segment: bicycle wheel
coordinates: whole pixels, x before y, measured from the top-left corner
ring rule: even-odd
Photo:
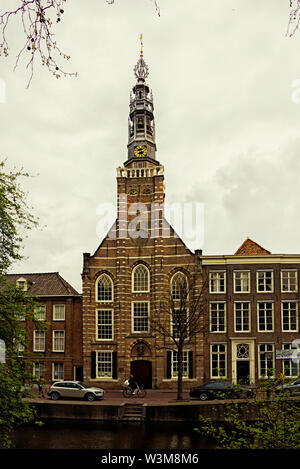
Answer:
[[[146,396],[146,390],[141,387],[140,387],[138,391],[138,397],[143,398]]]
[[[123,396],[126,397],[130,397],[132,394],[130,389],[128,388],[123,388]]]

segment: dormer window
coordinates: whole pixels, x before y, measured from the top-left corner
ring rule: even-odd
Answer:
[[[28,286],[27,282],[25,278],[20,278],[16,281],[16,285],[24,291],[27,291],[28,287]]]

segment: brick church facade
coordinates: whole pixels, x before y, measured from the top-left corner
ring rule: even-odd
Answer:
[[[292,347],[300,341],[299,326],[299,281],[300,255],[278,255],[272,254],[248,238],[234,255],[204,256],[201,250],[191,252],[164,218],[164,166],[157,160],[153,97],[146,80],[149,71],[141,52],[135,71],[136,82],[131,93],[128,126],[127,160],[117,170],[117,218],[110,231],[93,254],[83,254],[82,291],[81,296],[69,285],[63,292],[57,289],[51,293],[39,289],[35,292],[47,306],[51,331],[47,340],[65,345],[60,349],[51,345],[37,350],[29,343],[31,360],[40,364],[47,382],[59,379],[81,379],[90,384],[119,389],[125,378],[132,372],[147,388],[176,388],[178,367],[177,356],[168,337],[153,332],[151,322],[154,312],[160,314],[167,328],[174,327],[169,315],[161,307],[162,301],[176,296],[182,285],[194,287],[190,297],[197,297],[203,288],[203,329],[184,347],[183,362],[183,379],[185,388],[210,379],[228,378],[234,382],[249,379],[254,382],[262,379],[270,367],[291,377],[300,374],[299,365],[291,358]],[[48,274],[20,274],[10,279],[15,282],[19,280],[32,281],[31,275],[42,276]],[[60,311],[56,318],[55,310]],[[66,307],[58,309],[59,304]]]

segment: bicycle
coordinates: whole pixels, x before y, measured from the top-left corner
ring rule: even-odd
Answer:
[[[129,397],[136,396],[142,398],[144,398],[146,395],[146,391],[142,385],[141,386],[137,385],[133,393],[132,389],[128,386],[124,386],[123,389],[123,396],[125,397]]]

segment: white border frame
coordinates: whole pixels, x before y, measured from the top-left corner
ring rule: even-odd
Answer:
[[[106,308],[102,307],[104,308],[98,308],[96,309],[95,320],[96,321],[95,328],[95,341],[100,342],[106,342],[113,341],[114,339],[114,309],[112,308]],[[112,315],[111,320],[112,334],[112,338],[108,339],[98,338],[98,313],[101,311],[110,311]]]
[[[150,271],[148,267],[143,263],[139,262],[141,263],[136,264],[134,268],[132,269],[131,278],[131,289],[132,293],[149,293],[150,291]],[[134,287],[134,273],[137,268],[141,266],[143,267],[147,270],[148,274],[147,290],[135,290]]]
[[[66,349],[66,334],[64,329],[56,329],[52,331],[52,352],[59,353],[64,353]],[[55,332],[63,332],[64,334],[64,349],[62,350],[56,350],[54,349],[55,339]]]
[[[296,269],[281,269],[280,272],[280,279],[281,293],[297,293],[298,291],[298,270]],[[282,273],[284,272],[294,272],[296,275],[296,289],[294,290],[283,290],[283,282]]]
[[[143,301],[141,300],[137,300],[139,301],[132,300],[131,305],[131,333],[136,334],[148,334],[150,331],[150,301],[148,300]],[[148,330],[146,331],[134,331],[134,304],[137,303],[147,303],[148,305]]]
[[[225,301],[210,301],[209,304],[209,332],[213,334],[222,334],[227,333],[227,302]],[[224,310],[224,330],[220,331],[212,331],[211,328],[212,324],[211,311],[211,305],[214,304],[223,304],[225,305]]]
[[[66,305],[63,303],[54,303],[53,305],[52,320],[55,321],[62,322],[66,320]],[[55,306],[64,306],[64,319],[56,319],[55,316]]]
[[[209,293],[212,294],[226,294],[227,288],[225,287],[227,287],[226,283],[227,283],[227,274],[226,270],[210,270],[209,273]],[[224,275],[224,291],[211,291],[211,274],[216,274],[219,273],[223,273]]]
[[[104,272],[102,272],[97,278],[95,284],[95,302],[98,303],[113,303],[114,301],[114,283],[112,278],[108,273]],[[104,276],[108,277],[111,283],[112,289],[112,299],[110,300],[99,300],[98,297],[98,284],[102,276]]]
[[[256,293],[260,294],[263,293],[268,293],[266,294],[274,293],[274,270],[272,269],[260,269],[256,270]],[[258,288],[258,274],[262,272],[267,273],[267,272],[271,272],[272,273],[271,280],[271,287],[272,289],[268,291],[267,290],[259,291]]]
[[[245,270],[242,269],[238,270],[234,270],[233,273],[233,292],[236,294],[250,294],[251,292],[251,271],[249,270]],[[236,291],[236,273],[247,273],[248,275],[248,287],[249,287],[248,291]]]
[[[287,333],[291,332],[291,333],[295,332],[299,332],[299,323],[298,318],[299,314],[298,300],[289,299],[287,300],[282,300],[281,303],[281,332],[283,333]],[[284,330],[283,327],[283,304],[285,303],[295,303],[296,305],[296,328],[295,330],[287,329],[289,330]]]
[[[210,371],[210,379],[213,380],[218,380],[227,379],[228,371],[228,363],[227,352],[228,354],[227,342],[211,342],[209,347],[209,351]],[[217,377],[212,375],[212,346],[215,345],[224,345],[225,347],[225,375],[223,376],[219,376]]]
[[[95,373],[95,379],[98,379],[109,380],[113,379],[113,350],[106,349],[104,350],[96,350],[96,357],[95,364],[96,368]],[[98,365],[99,361],[98,356],[99,358],[99,353],[110,353],[111,357],[111,375],[109,376],[98,376]]]
[[[273,300],[261,300],[257,301],[257,332],[262,333],[274,333],[275,328],[274,319],[274,311],[275,301]],[[272,330],[260,330],[259,325],[259,304],[262,304],[260,303],[265,303],[272,304]]]
[[[236,300],[234,302],[234,332],[239,334],[239,333],[243,334],[244,333],[250,333],[251,331],[251,316],[252,318],[251,311],[251,303],[250,301]],[[236,330],[236,304],[238,303],[247,303],[249,306],[249,330]]]
[[[33,352],[45,352],[46,342],[46,331],[42,330],[33,330]],[[37,350],[36,347],[36,332],[38,332],[43,333],[44,339],[44,348],[42,349]]]

